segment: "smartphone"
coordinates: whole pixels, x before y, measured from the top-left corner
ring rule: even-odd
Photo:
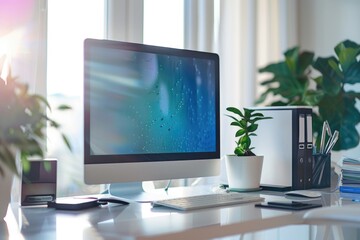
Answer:
[[[272,205],[285,206],[295,206],[293,207],[299,206],[303,206],[307,204],[305,203],[304,203],[296,201],[271,201],[267,202],[268,205]]]
[[[80,198],[72,197],[66,197],[62,198],[58,198],[54,201],[48,202],[48,207],[50,208],[54,208],[60,210],[81,210],[85,209],[99,206],[100,204],[97,199],[93,198],[84,198],[78,197]]]
[[[255,207],[269,208],[274,209],[293,210],[302,210],[314,208],[318,207],[322,207],[322,205],[320,204],[306,203],[294,201],[270,201],[272,202],[267,202],[256,204],[255,203]]]
[[[290,191],[292,187],[290,186],[273,185],[267,184],[263,184],[259,186],[263,189],[262,190],[274,191],[281,192],[283,192]]]

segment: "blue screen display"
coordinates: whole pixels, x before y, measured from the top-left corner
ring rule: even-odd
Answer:
[[[89,82],[90,142],[90,155],[143,154],[215,152],[217,147],[216,130],[216,72],[215,61],[210,59],[145,52],[109,48],[93,47],[89,53],[89,57],[86,62],[86,75]]]

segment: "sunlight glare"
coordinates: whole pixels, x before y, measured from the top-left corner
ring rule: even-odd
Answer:
[[[144,0],[144,43],[148,44],[168,47],[183,48],[184,44],[184,30],[183,32],[184,24],[184,0]]]
[[[60,1],[48,1],[48,77],[47,75],[48,82],[47,88],[49,94],[53,94],[60,93],[72,96],[77,96],[82,93],[83,77],[83,42],[85,38],[103,38],[104,28],[104,0],[99,0],[95,1],[79,0],[75,1],[71,0],[64,0]]]

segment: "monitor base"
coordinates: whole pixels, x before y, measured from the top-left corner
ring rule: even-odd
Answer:
[[[180,197],[186,197],[191,196],[208,194],[213,193],[210,186],[202,186],[180,187],[171,187],[166,190],[164,189],[156,189],[148,192],[144,191],[143,187],[141,182],[131,182],[129,183],[114,183],[110,184],[109,189],[109,194],[129,201],[144,202],[151,202],[155,201]]]

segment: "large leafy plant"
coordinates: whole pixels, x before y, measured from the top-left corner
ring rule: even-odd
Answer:
[[[234,150],[235,155],[240,156],[256,156],[252,151],[255,147],[251,147],[251,136],[256,136],[255,132],[258,128],[258,121],[266,119],[270,119],[272,117],[266,117],[261,113],[255,111],[255,110],[244,108],[243,112],[237,108],[233,107],[228,107],[226,110],[234,114],[232,115],[226,115],[232,119],[231,125],[240,129],[235,133],[235,137],[239,139],[236,142],[236,146]]]
[[[44,157],[44,142],[46,138],[45,130],[49,122],[49,126],[57,129],[61,127],[57,122],[46,116],[46,108],[51,109],[46,99],[39,95],[30,93],[27,85],[19,82],[11,76],[11,71],[6,80],[0,78],[0,114],[1,118],[0,123],[0,164],[0,176],[4,175],[4,166],[8,167],[14,173],[18,174],[16,160],[16,152],[20,153],[21,162],[25,170],[29,168],[28,159],[31,156],[37,156]],[[70,144],[66,136],[61,133],[63,140],[70,150]],[[58,107],[61,110],[70,109],[70,106],[62,105]]]
[[[337,143],[334,147],[334,150],[345,150],[358,146],[360,139],[359,134],[355,127],[360,121],[360,113],[356,106],[356,99],[360,99],[360,92],[353,90],[351,86],[360,82],[360,64],[359,60],[360,50],[360,45],[350,40],[346,40],[341,42],[334,48],[336,56],[327,57],[325,58],[319,57],[314,61],[314,53],[310,52],[300,52],[298,47],[293,48],[285,52],[285,61],[271,64],[259,70],[261,72],[271,72],[273,77],[261,83],[268,88],[258,100],[257,103],[262,103],[267,101],[270,94],[280,98],[269,103],[269,105],[275,106],[288,105],[305,105],[314,107],[313,122],[313,127],[315,136],[321,136],[322,122],[327,120],[331,128],[339,131],[339,139]],[[311,72],[315,69],[320,73],[320,77],[312,78]]]
[[[306,51],[302,52],[299,51],[299,46],[288,50],[284,53],[285,61],[270,64],[267,66],[259,70],[260,73],[268,72],[273,74],[272,78],[261,83],[262,86],[267,86],[267,90],[263,93],[257,101],[257,103],[263,103],[270,94],[280,97],[269,104],[275,106],[300,105],[313,105],[317,104],[322,96],[322,92],[315,90],[309,88],[311,78],[310,75],[311,70],[310,67],[313,62],[314,57],[314,53]]]

